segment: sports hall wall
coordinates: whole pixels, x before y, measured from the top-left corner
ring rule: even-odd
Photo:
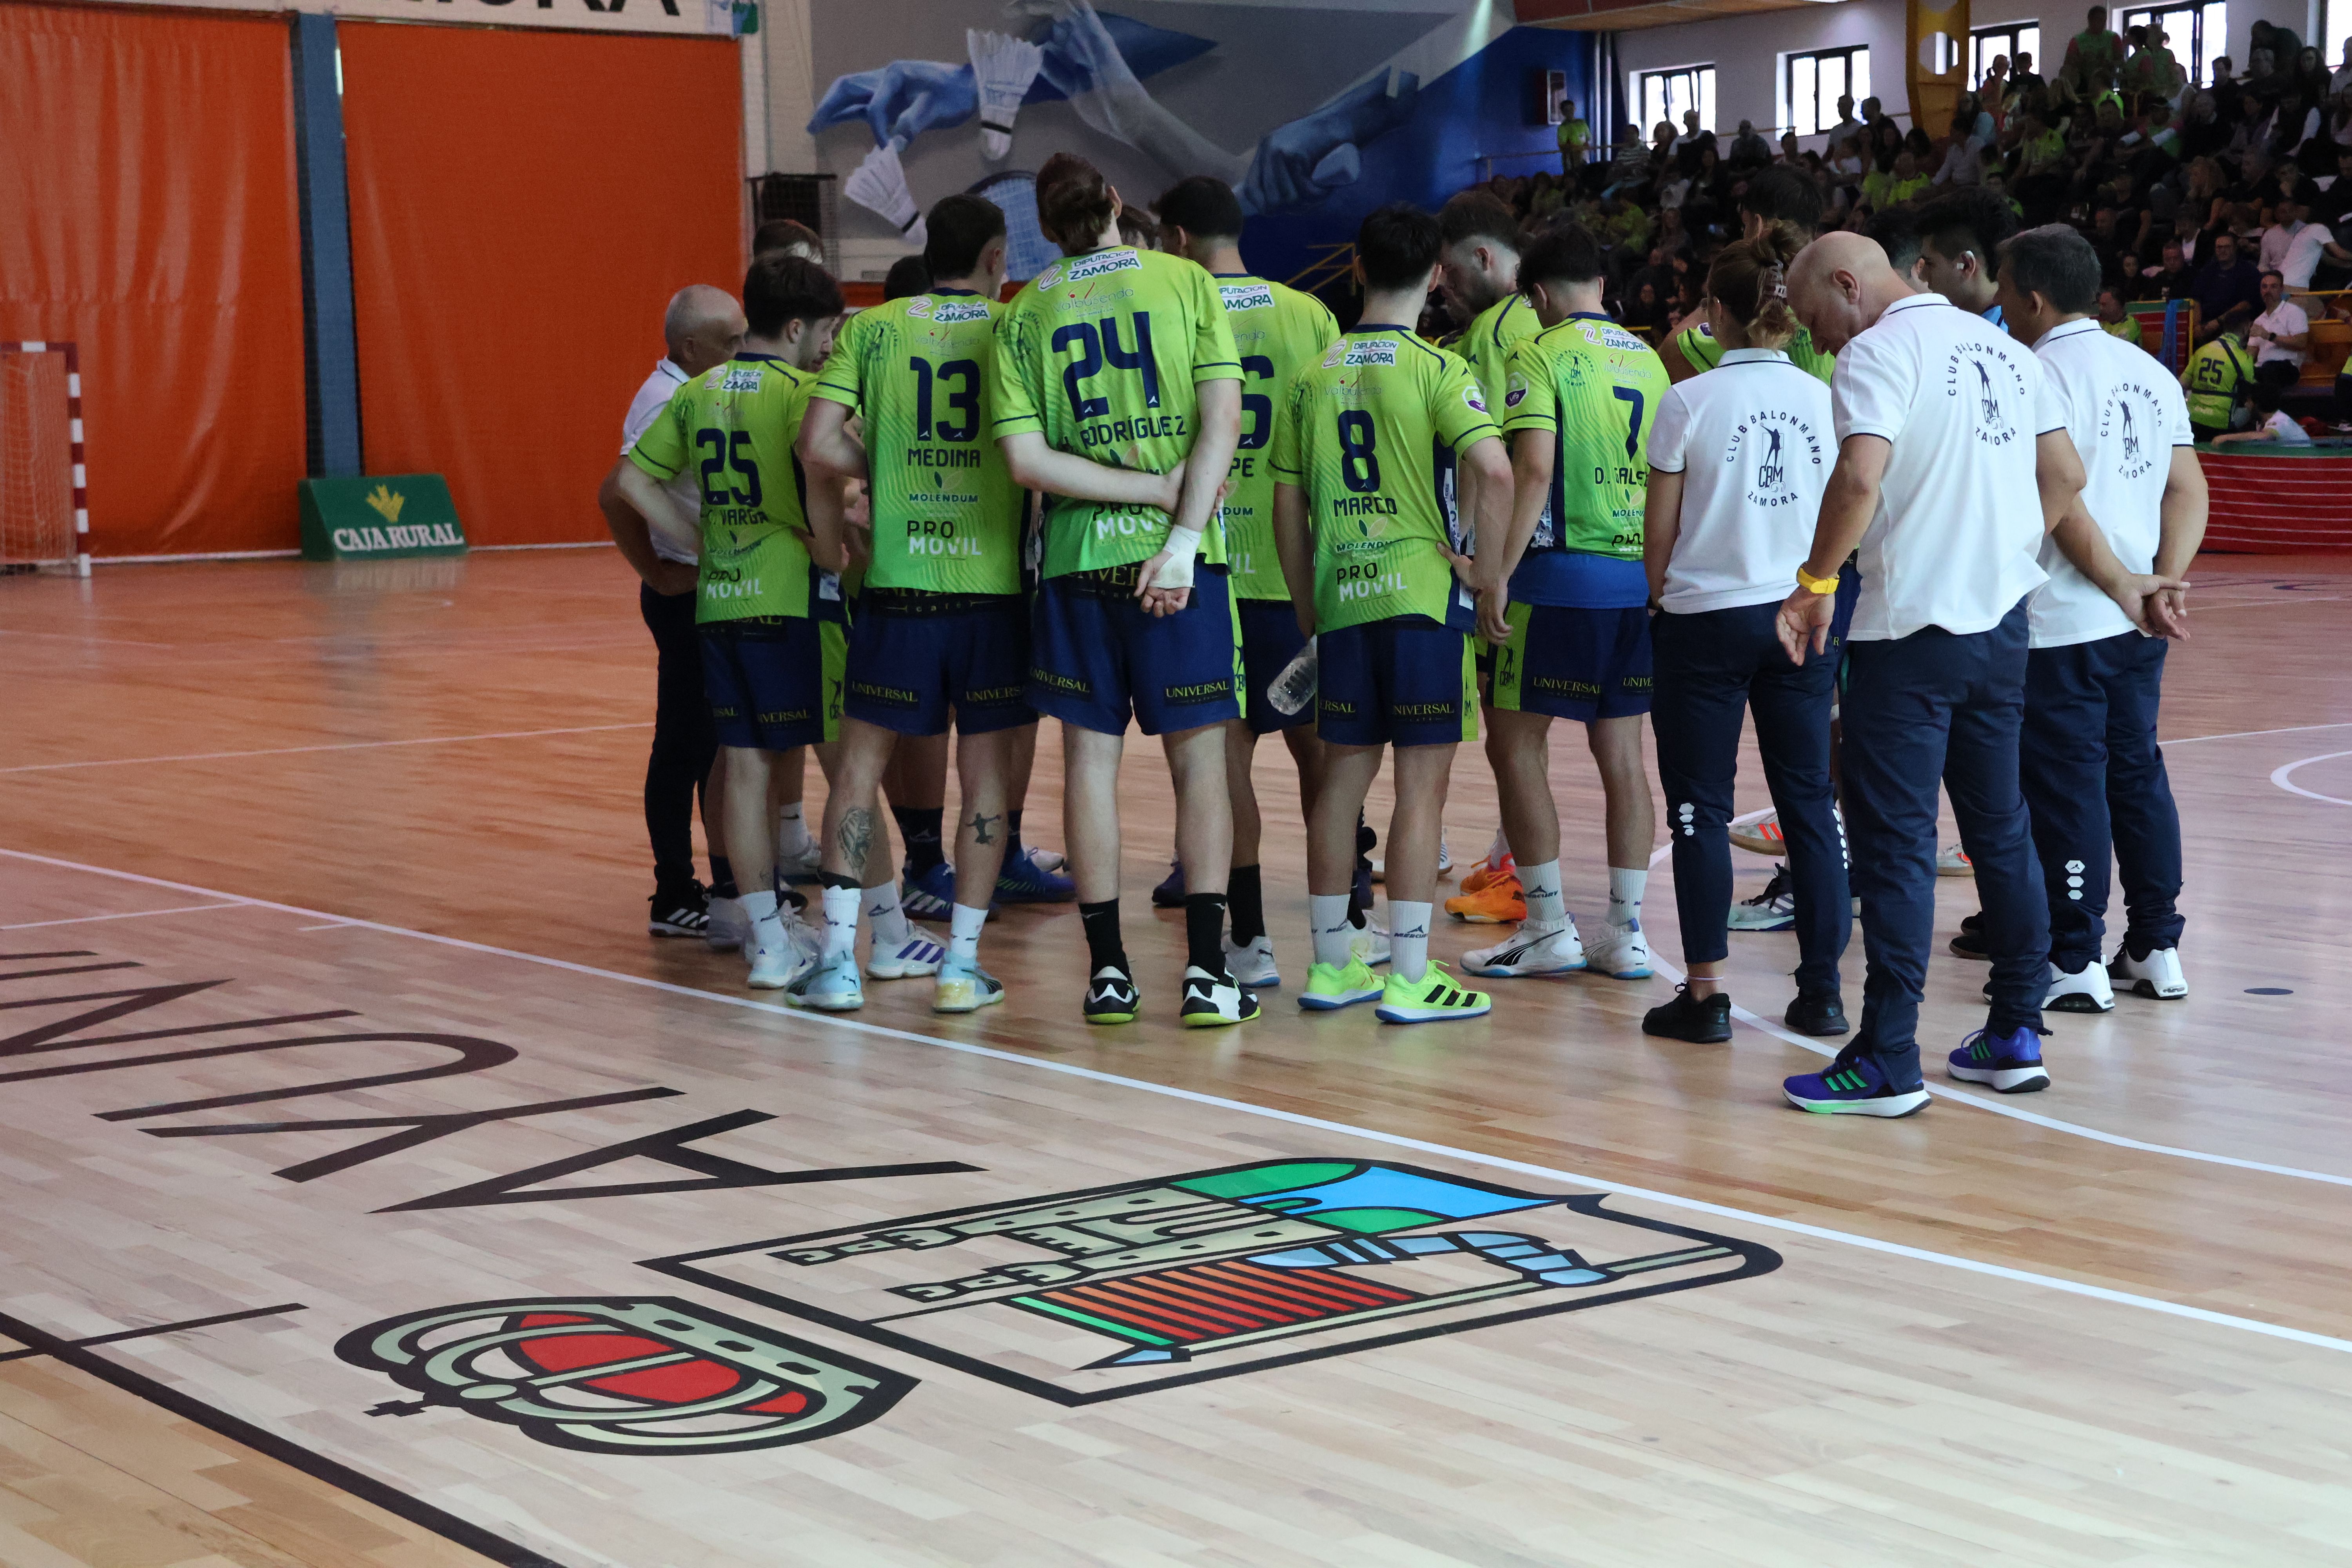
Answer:
[[[730,39],[351,20],[339,25],[361,434],[366,472],[443,472],[477,544],[601,540],[593,491],[614,455],[619,405],[660,352],[658,302],[688,281],[731,281],[743,264],[741,95],[737,50]],[[71,340],[80,346],[92,554],[100,558],[292,550],[298,543],[297,482],[308,473],[304,287],[290,17],[223,11],[10,3],[0,14],[0,340]]]

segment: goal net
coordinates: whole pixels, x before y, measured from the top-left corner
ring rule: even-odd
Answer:
[[[43,569],[88,573],[87,531],[77,356],[72,343],[0,342],[0,573],[14,574]]]

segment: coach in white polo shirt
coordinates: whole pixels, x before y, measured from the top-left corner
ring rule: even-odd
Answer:
[[[684,522],[698,518],[702,498],[691,474],[682,475],[667,487],[681,516],[647,519],[621,496],[615,476],[609,473],[599,493],[599,506],[624,556],[641,577],[640,613],[657,647],[656,717],[644,787],[644,810],[656,871],[647,931],[657,936],[709,935],[709,898],[733,898],[736,889],[714,825],[719,818],[715,735],[704,690],[695,612],[700,530],[686,531]],[[729,360],[746,326],[740,304],[722,289],[697,284],[677,293],[663,318],[667,353],[634,396],[624,424],[624,455],[664,411],[677,385]],[[699,788],[714,875],[708,891],[693,876],[691,826]]]
[[[1788,1079],[1783,1093],[1801,1110],[1905,1116],[1926,1105],[1916,1029],[1933,933],[1937,784],[1947,785],[1984,902],[1994,982],[1989,1026],[1953,1054],[1952,1068],[2011,1090],[2046,1085],[2038,1046],[2049,924],[2017,771],[2030,594],[2047,579],[2035,561],[2043,537],[2071,506],[2084,476],[2035,357],[1982,320],[1935,294],[1916,293],[1873,239],[1840,232],[1811,244],[1790,268],[1790,301],[1820,346],[1839,355],[1831,387],[1839,457],[1824,494],[1811,552],[1780,613],[1780,637],[1793,658],[1826,644],[1840,566],[1858,546],[1862,589],[1851,633],[1849,682],[1842,702],[1843,776],[1855,889],[1862,898],[1867,968],[1863,1016],[1854,1037],[1827,1071]]]
[[[2051,973],[2045,1008],[2103,1013],[2114,1006],[2110,972],[2102,963],[2111,846],[2123,880],[2129,921],[2111,973],[2146,996],[2173,1000],[2188,994],[2178,953],[2182,856],[2179,818],[2156,734],[2167,638],[2184,635],[2184,574],[2205,532],[2209,500],[2179,384],[2143,351],[2108,336],[2090,316],[2100,286],[2100,262],[2088,242],[2071,226],[2054,226],[2022,232],[2004,246],[2000,289],[2008,328],[2042,363],[2088,478],[2081,497],[2041,551],[2050,581],[2032,597],[2021,773],[2050,910]]]

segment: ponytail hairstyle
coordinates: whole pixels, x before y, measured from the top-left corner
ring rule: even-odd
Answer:
[[[1798,229],[1784,220],[1769,224],[1757,238],[1726,245],[1718,253],[1707,274],[1707,293],[1742,330],[1750,347],[1784,350],[1801,329],[1789,305],[1785,274],[1805,242]]]
[[[1066,152],[1051,155],[1036,175],[1034,189],[1041,232],[1067,256],[1092,249],[1117,213],[1118,205],[1102,174],[1087,160]]]

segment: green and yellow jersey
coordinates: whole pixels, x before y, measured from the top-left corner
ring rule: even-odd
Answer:
[[[815,377],[770,355],[746,353],[677,387],[663,415],[640,437],[628,455],[640,468],[663,482],[690,469],[699,484],[701,549],[696,614],[698,623],[778,616],[824,618],[820,581],[837,596],[833,578],[818,571],[809,554],[803,476],[793,451]]]
[[[1333,314],[1314,296],[1244,274],[1218,274],[1216,278],[1244,377],[1240,437],[1222,510],[1233,593],[1235,597],[1288,602],[1289,595],[1274,544],[1272,448],[1278,423],[1288,416],[1286,392],[1294,377],[1317,361],[1339,334]]]
[[[2255,378],[2255,365],[2242,340],[2226,331],[2195,350],[2181,378],[2192,425],[2205,430],[2237,427],[2236,416]]]
[[[1344,335],[1290,384],[1287,416],[1277,426],[1273,467],[1278,480],[1304,490],[1314,536],[1317,623],[1321,631],[1402,616],[1421,616],[1466,632],[1475,626],[1475,602],[1458,584],[1446,552],[1458,547],[1460,534],[1454,502],[1455,459],[1462,451],[1496,432],[1469,367],[1401,326],[1359,326]]]
[[[812,394],[854,409],[864,420],[873,521],[874,556],[862,582],[875,587],[964,595],[1009,595],[1020,592],[1022,490],[1010,479],[1000,447],[990,434],[985,368],[993,353],[995,303],[968,291],[934,290],[861,310],[844,326]]]
[[[1672,340],[1695,372],[1703,373],[1717,368],[1725,351],[1705,321],[1697,321],[1676,333]],[[1796,335],[1785,350],[1794,364],[1827,384],[1835,369],[1835,356],[1816,348],[1809,331],[1801,325]]]
[[[1534,310],[1523,296],[1514,292],[1481,311],[1462,333],[1444,346],[1468,362],[1489,409],[1498,408],[1504,393],[1510,353],[1519,343],[1542,331]]]
[[[1648,599],[1643,564],[1647,476],[1646,439],[1657,405],[1670,385],[1662,361],[1649,346],[1603,315],[1571,315],[1513,351],[1502,412],[1502,429],[1510,438],[1552,437],[1558,443],[1548,504],[1509,585],[1511,598],[1532,605],[1597,608],[1640,606]]]
[[[1196,384],[1244,375],[1217,284],[1203,268],[1176,257],[1119,246],[1055,261],[1022,290],[999,321],[991,367],[992,439],[1035,430],[1055,449],[1112,467],[1166,474],[1191,452],[1195,434]],[[1046,578],[1139,563],[1160,552],[1172,520],[1160,510],[1050,497],[1045,519],[1042,574]],[[1212,515],[1198,558],[1212,565],[1226,562],[1223,531]]]
[[[2135,347],[2142,346],[2144,340],[2142,328],[2136,318],[2126,314],[2122,320],[2112,323],[2104,321],[2100,323],[2103,331]]]

